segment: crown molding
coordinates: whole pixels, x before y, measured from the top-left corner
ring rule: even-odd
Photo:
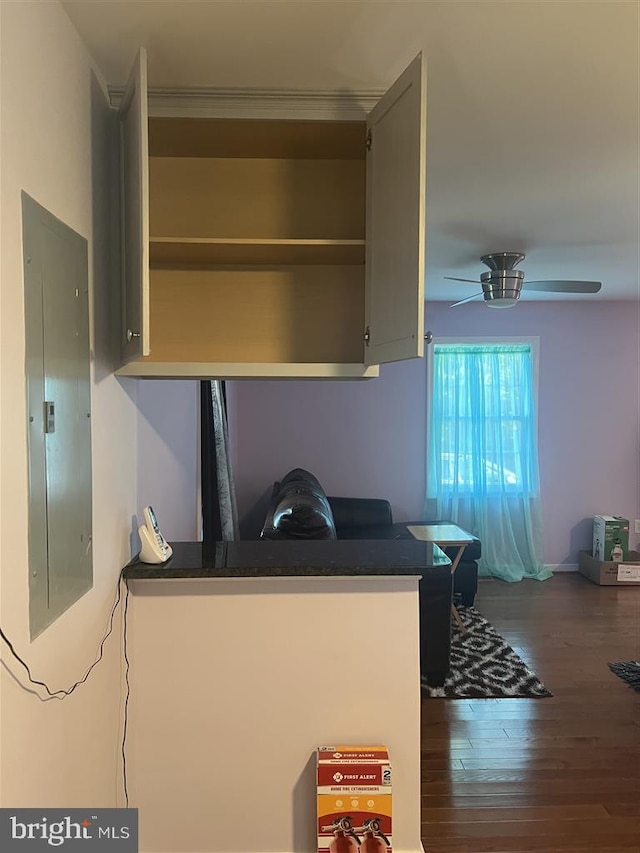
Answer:
[[[149,115],[160,117],[172,116],[226,118],[241,117],[266,118],[291,118],[292,114],[301,119],[363,120],[382,96],[383,91],[349,92],[333,91],[309,91],[290,89],[234,89],[199,87],[195,88],[161,88],[149,89],[148,96]],[[125,87],[109,87],[111,106],[118,107],[122,99]]]

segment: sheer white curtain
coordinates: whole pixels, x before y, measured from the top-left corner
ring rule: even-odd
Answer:
[[[427,487],[424,517],[453,521],[472,531],[482,541],[482,557],[479,563],[479,574],[514,581],[527,577],[543,580],[552,574],[542,563],[542,532],[538,464],[534,343],[443,343],[435,342],[432,357],[431,408],[429,429]]]

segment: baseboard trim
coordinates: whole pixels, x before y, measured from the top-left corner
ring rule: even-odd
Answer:
[[[396,851],[394,847],[394,853],[425,853],[424,847],[421,843],[419,847],[411,848],[401,848]],[[210,853],[217,853],[213,849],[207,852]],[[155,853],[155,851],[146,851],[146,853]],[[292,851],[283,851],[283,853],[292,853]]]
[[[579,572],[578,564],[546,564],[547,568],[551,570],[554,574],[558,573]]]

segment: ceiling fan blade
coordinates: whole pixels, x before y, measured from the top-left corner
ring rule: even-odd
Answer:
[[[444,278],[449,280],[473,283],[480,286],[481,282],[477,280],[471,280],[463,278],[452,277],[448,276],[444,276]]]
[[[533,291],[567,293],[595,293],[599,292],[602,286],[602,282],[588,281],[554,280],[542,281],[531,281],[525,280],[523,284],[523,289]]]
[[[464,304],[484,295],[484,293],[480,292],[450,305],[449,307],[455,307],[459,305]]]

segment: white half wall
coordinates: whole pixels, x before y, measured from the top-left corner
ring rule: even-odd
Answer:
[[[312,853],[316,850],[315,779],[314,749],[321,745],[387,745],[393,769],[393,849],[399,853],[423,853],[420,841],[420,718],[418,576],[322,576],[148,580],[131,582],[129,650],[132,680],[129,738],[131,804],[140,810],[140,853]]]
[[[136,385],[117,380],[110,371],[113,301],[106,202],[111,188],[106,171],[105,90],[82,42],[58,1],[0,2],[1,50],[1,400],[1,482],[0,567],[2,628],[31,667],[34,676],[56,689],[66,688],[82,678],[96,656],[115,597],[118,573],[130,556],[129,534],[136,507]],[[21,205],[22,190],[89,241],[92,366],[93,526],[94,587],[31,643],[29,637],[28,566],[28,511]],[[2,644],[0,762],[2,807],[115,806],[120,798],[121,774],[119,763],[120,665],[119,623],[105,645],[104,658],[86,682],[69,698],[44,702],[23,686],[27,675]]]

